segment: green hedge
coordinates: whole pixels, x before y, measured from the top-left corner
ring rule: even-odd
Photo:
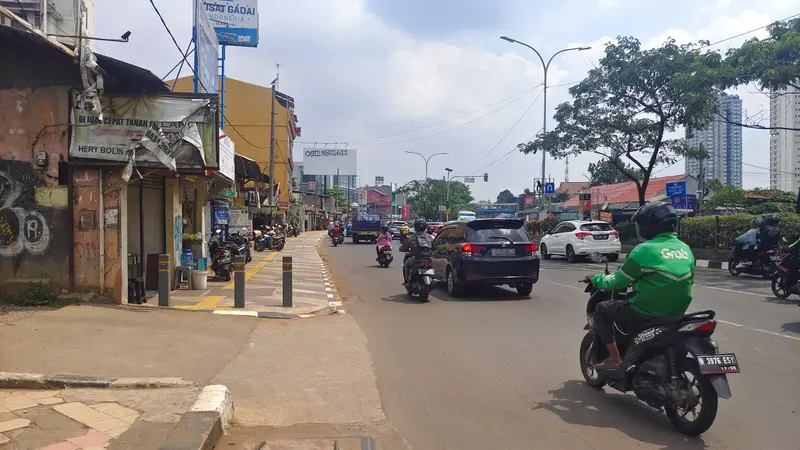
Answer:
[[[532,239],[536,237],[536,233],[543,234],[556,226],[561,220],[557,218],[549,217],[541,221],[537,220],[532,220],[525,223],[525,228],[530,238]]]
[[[680,225],[680,238],[692,248],[714,248],[714,216],[703,216],[683,219]],[[730,248],[733,244],[733,240],[751,228],[752,222],[756,215],[744,214],[725,216],[719,216],[719,236],[718,240],[720,248]],[[800,216],[793,213],[778,213],[782,235],[792,242],[800,235]]]

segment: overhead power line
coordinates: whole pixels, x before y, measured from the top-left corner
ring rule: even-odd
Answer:
[[[153,0],[149,0],[149,1],[160,20],[163,26],[171,38],[176,48],[181,55],[183,60],[190,69],[200,85],[203,89],[206,93],[208,90],[203,84],[202,80],[198,76],[196,70],[189,62],[187,58],[188,54],[183,51],[174,36],[162,15]],[[256,149],[266,150],[269,147],[258,146],[250,141],[232,124],[228,123],[229,126],[246,142]],[[221,113],[221,117],[224,122],[226,120],[224,114]]]
[[[709,43],[708,47],[714,46],[746,35],[759,31],[768,27],[776,22],[783,22],[800,16],[800,13],[798,13],[780,20],[774,21],[770,23],[751,30],[740,33],[717,41]]]
[[[536,98],[532,101],[528,107],[522,114],[519,118],[505,134],[501,138],[496,144],[479,159],[476,161],[466,169],[462,172],[468,172],[474,167],[481,161],[491,154],[509,135],[517,126],[528,113],[541,97],[544,90],[542,90]]]

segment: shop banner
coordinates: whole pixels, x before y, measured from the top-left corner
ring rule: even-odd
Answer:
[[[233,141],[220,130],[219,153],[219,172],[232,181],[235,181],[235,145]]]
[[[69,154],[73,157],[108,161],[131,162],[135,158],[135,162],[159,162],[174,171],[187,148],[199,150],[200,164],[216,166],[216,140],[208,139],[216,128],[216,117],[210,99],[153,96],[149,97],[104,97],[100,100],[104,111],[99,117],[74,105],[71,114],[72,133]],[[191,160],[194,155],[185,155]]]
[[[206,13],[214,25],[220,45],[256,47],[258,43],[259,31],[258,0],[219,0],[217,1],[203,1]]]

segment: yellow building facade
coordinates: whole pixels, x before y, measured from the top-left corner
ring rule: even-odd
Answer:
[[[224,133],[234,141],[236,153],[257,161],[264,174],[269,174],[270,119],[272,88],[249,83],[226,77],[225,88]],[[276,95],[275,110],[275,150],[274,184],[277,193],[275,197],[280,215],[287,211],[292,197],[293,143],[297,133],[297,119],[294,113],[294,99],[278,91]],[[193,77],[185,77],[177,80],[174,91],[179,92],[193,92]],[[173,86],[171,80],[168,85]]]

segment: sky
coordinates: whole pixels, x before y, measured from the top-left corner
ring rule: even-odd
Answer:
[[[524,155],[514,150],[517,144],[531,138],[543,128],[542,65],[532,50],[498,39],[503,34],[534,46],[546,59],[555,52],[567,47],[592,46],[591,50],[561,53],[553,60],[548,73],[547,110],[548,130],[556,126],[552,117],[555,106],[569,100],[569,83],[579,82],[602,56],[605,43],[620,35],[635,37],[651,48],[671,36],[680,44],[705,39],[715,42],[800,13],[800,0],[772,0],[764,2],[737,0],[674,0],[667,2],[647,0],[563,0],[559,2],[516,0],[259,0],[260,31],[258,48],[228,48],[226,72],[229,77],[267,86],[276,74],[276,64],[280,64],[280,90],[293,97],[302,135],[294,149],[295,160],[301,160],[303,147],[340,146],[358,150],[359,184],[372,184],[375,176],[383,176],[386,182],[402,184],[426,176],[423,158],[405,151],[427,154],[448,152],[430,159],[429,177],[444,177],[446,168],[453,169],[452,175],[490,175],[487,184],[478,178],[472,188],[476,200],[494,199],[504,188],[518,194],[541,176],[541,156]],[[131,30],[130,43],[98,42],[99,52],[147,68],[161,78],[182,58],[148,1],[96,0],[95,5],[95,36],[114,37]],[[743,154],[744,188],[769,186],[769,131],[743,130]],[[192,0],[154,0],[181,47],[185,48],[191,38]],[[768,99],[753,86],[744,86],[733,92],[743,97],[745,112],[752,115],[763,109],[765,126],[768,120]],[[586,155],[569,161],[569,181],[585,181],[587,165],[597,159]],[[547,159],[545,172],[558,183],[565,179],[565,162]],[[721,51],[741,44],[746,38],[767,36],[763,29],[712,47]],[[683,163],[657,168],[659,176],[683,173]]]

